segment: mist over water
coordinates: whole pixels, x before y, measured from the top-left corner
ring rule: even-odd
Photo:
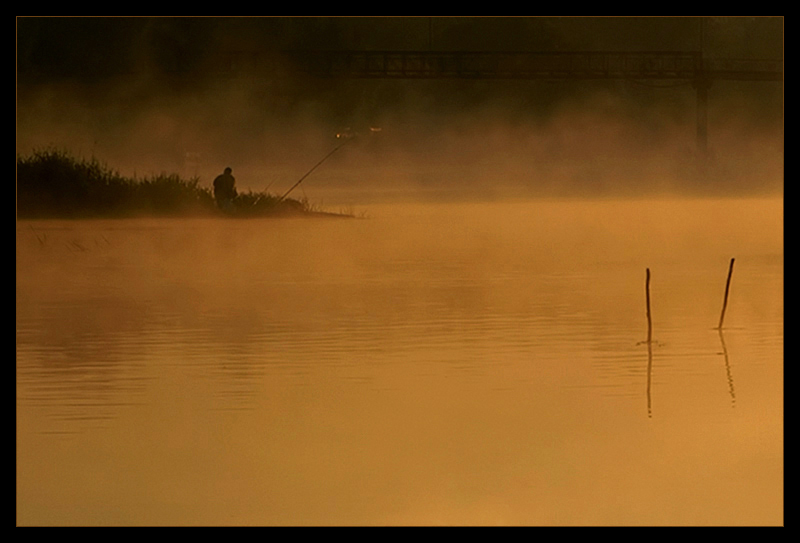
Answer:
[[[783,296],[782,201],[774,199],[675,200],[393,204],[374,205],[367,220],[205,220],[23,221],[17,227],[17,521],[21,524],[289,524],[561,524],[782,524],[783,431],[782,426]],[[645,346],[644,268],[652,269],[653,345]],[[716,330],[730,254],[737,257],[723,334]]]
[[[290,117],[282,117],[253,81],[227,80],[216,88],[206,88],[170,98],[148,99],[129,106],[123,96],[93,104],[71,99],[69,92],[39,90],[19,101],[17,153],[50,147],[68,150],[83,158],[97,158],[125,175],[142,177],[165,172],[199,178],[205,187],[227,166],[233,167],[240,189],[285,191],[342,141],[335,136],[346,133],[358,135],[300,185],[308,199],[325,202],[329,192],[350,191],[351,205],[390,195],[404,200],[426,198],[426,193],[450,193],[449,199],[554,196],[586,197],[671,194],[734,195],[782,193],[783,130],[772,121],[762,123],[756,114],[729,115],[744,108],[734,97],[711,98],[708,159],[697,156],[694,93],[691,87],[646,92],[656,104],[643,104],[625,94],[626,89],[600,85],[596,91],[562,101],[544,116],[531,113],[542,105],[529,104],[520,90],[493,91],[494,98],[459,112],[442,111],[424,101],[425,82],[360,82],[360,95],[379,95],[382,87],[393,88],[403,96],[387,104],[377,104],[372,114],[355,111],[342,118],[313,112],[313,104],[297,108]],[[526,92],[539,96],[548,83],[530,83]],[[332,97],[318,107],[333,108]]]
[[[406,198],[444,189],[456,199],[468,195],[585,196],[663,194],[778,194],[782,192],[783,141],[783,89],[780,81],[714,81],[708,92],[708,160],[697,156],[698,97],[691,81],[628,80],[624,81],[407,80],[316,78],[291,71],[279,55],[286,49],[599,51],[604,50],[697,51],[702,44],[706,58],[782,59],[780,18],[708,18],[701,45],[700,19],[643,19],[503,18],[486,20],[445,18],[427,24],[424,18],[342,19],[65,19],[26,18],[19,25],[19,69],[17,95],[17,154],[51,146],[102,161],[126,175],[173,173],[199,178],[207,186],[227,165],[233,168],[242,189],[285,191],[338,143],[337,133],[360,135],[303,184],[312,200],[319,191],[357,188],[365,199],[386,191]],[[105,31],[116,36],[102,54],[91,39]],[[61,35],[73,37],[62,46],[54,39]],[[419,43],[427,33],[438,42]],[[632,39],[624,48],[619,42],[624,35]],[[472,48],[462,43],[467,36],[474,41]]]
[[[538,18],[478,24],[474,18],[434,19],[430,28],[412,19],[343,21],[341,29],[323,19],[152,20],[122,22],[106,53],[89,47],[85,56],[53,50],[41,22],[18,25],[17,154],[52,147],[101,161],[127,177],[174,172],[208,187],[224,167],[232,167],[238,189],[281,194],[342,143],[292,194],[324,210],[353,212],[355,219],[142,218],[16,221],[16,521],[22,525],[783,525],[783,218],[783,84],[716,82],[709,91],[709,156],[697,153],[696,94],[690,84],[651,86],[642,81],[578,82],[324,80],[255,71],[177,77],[169,65],[212,66],[216,53],[259,47],[272,52],[292,45],[381,48],[467,47],[469,34],[488,50],[631,48],[623,36],[636,35],[657,50],[696,50],[696,28],[676,20],[647,28],[611,17],[609,30],[593,35],[591,20]],[[713,20],[708,22],[708,56],[765,55],[774,49],[774,22]],[[724,327],[717,331],[730,258],[735,261]],[[649,268],[653,342],[646,343],[645,272]],[[91,41],[93,24],[77,18],[81,39]]]

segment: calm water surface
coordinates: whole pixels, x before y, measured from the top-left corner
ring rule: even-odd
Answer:
[[[766,199],[374,205],[367,220],[199,220],[23,221],[17,222],[16,341],[16,504],[18,525],[304,525],[369,524],[652,525],[779,525],[783,523],[783,201]],[[646,344],[645,269],[651,268],[653,343]],[[729,261],[736,258],[724,329],[717,331]]]

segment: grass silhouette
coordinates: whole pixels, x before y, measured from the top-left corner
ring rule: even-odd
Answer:
[[[115,170],[96,160],[77,159],[66,151],[53,149],[35,150],[30,156],[17,156],[17,217],[22,218],[98,218],[144,216],[172,216],[227,215],[250,217],[284,215],[323,214],[319,211],[312,209],[307,200],[284,199],[269,193],[248,191],[239,194],[235,201],[234,213],[224,213],[217,208],[211,189],[199,185],[199,177],[185,179],[175,174],[160,174],[139,179],[124,177]]]

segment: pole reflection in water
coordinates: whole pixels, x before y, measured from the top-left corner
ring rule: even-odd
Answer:
[[[731,399],[731,406],[735,408],[736,402],[734,387],[734,382],[729,359],[728,352],[723,333],[722,328],[718,328],[718,333],[722,349],[722,353],[724,360],[729,392]]]

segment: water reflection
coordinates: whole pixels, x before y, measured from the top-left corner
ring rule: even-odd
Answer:
[[[722,328],[718,328],[718,334],[722,348],[722,352],[724,359],[729,392],[731,399],[731,406],[735,408],[735,397],[734,384],[728,353],[727,347],[725,343],[724,336]]]
[[[647,384],[646,391],[647,405],[647,409],[648,417],[652,419],[652,394],[651,390],[652,386],[652,342],[647,340]]]
[[[19,224],[17,231],[17,334],[18,522],[22,524],[677,524],[774,523],[782,504],[782,245],[771,228],[752,235],[758,203],[735,209],[744,220],[728,223],[712,204],[702,204],[731,243],[705,242],[708,225],[694,203],[670,205],[565,206],[558,203],[399,209],[367,221],[152,222],[140,221]],[[709,323],[718,319],[718,267],[731,253],[737,247],[737,280],[726,318],[736,326],[727,339],[719,329],[729,391],[720,390],[719,348],[709,342]],[[653,266],[653,324],[645,368],[640,343],[643,330],[641,270]],[[728,354],[738,362],[736,396]],[[642,382],[646,382],[646,416],[641,408]]]
[[[648,418],[652,418],[653,414],[653,348],[654,346],[664,346],[655,340],[638,342],[638,345],[645,344],[647,348],[647,367],[646,390],[646,398]],[[733,376],[727,347],[722,329],[715,328],[718,334],[722,351],[716,353],[723,356],[724,360],[726,377],[731,403],[731,407],[735,407],[736,401]],[[648,326],[648,334],[652,331]]]

